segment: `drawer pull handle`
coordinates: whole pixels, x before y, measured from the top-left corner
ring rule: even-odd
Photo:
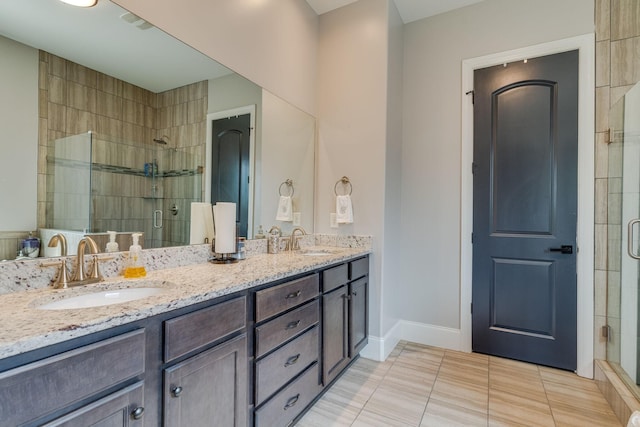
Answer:
[[[177,386],[171,390],[172,395],[175,397],[179,397],[181,394],[183,390],[184,389],[180,386]]]
[[[301,295],[301,291],[299,289],[298,291],[291,293],[287,295],[286,295],[285,299],[297,298],[298,297]]]
[[[298,321],[293,321],[287,324],[285,328],[285,330],[289,330],[294,329],[298,327],[301,321],[302,320],[296,320]]]
[[[131,413],[132,418],[136,420],[138,420],[142,418],[144,412],[144,408],[142,407],[136,407]]]
[[[300,394],[297,394],[289,399],[283,409],[286,410],[294,406],[297,402],[299,400]]]
[[[297,355],[292,356],[289,358],[287,360],[284,366],[285,367],[287,367],[293,365],[298,361],[301,354],[297,354]]]

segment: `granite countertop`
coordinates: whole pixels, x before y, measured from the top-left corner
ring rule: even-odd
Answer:
[[[12,356],[180,308],[337,263],[355,257],[369,253],[369,249],[357,248],[322,247],[317,249],[329,251],[328,255],[308,256],[295,252],[285,252],[278,254],[257,254],[235,264],[221,264],[203,263],[148,272],[146,277],[138,279],[110,278],[100,283],[76,287],[64,290],[55,290],[51,288],[31,290],[0,295],[0,307],[3,313],[2,328],[0,334],[0,359]],[[134,287],[160,287],[164,289],[161,293],[138,300],[107,306],[78,309],[58,310],[42,310],[35,308],[49,302],[98,291]]]

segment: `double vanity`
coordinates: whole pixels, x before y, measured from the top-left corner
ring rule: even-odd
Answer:
[[[367,248],[321,247],[312,250],[253,255],[235,264],[219,265],[204,262],[152,271],[143,279],[110,278],[98,284],[62,290],[46,288],[0,295],[0,306],[4,312],[0,346],[0,419],[5,426],[22,425],[72,426],[97,424],[131,426],[284,426],[293,424],[344,371],[367,343],[369,252]]]

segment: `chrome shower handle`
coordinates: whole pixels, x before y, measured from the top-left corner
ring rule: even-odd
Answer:
[[[628,255],[632,258],[638,260],[640,260],[640,255],[639,255],[633,251],[633,239],[634,235],[633,230],[635,224],[640,223],[640,218],[636,219],[632,219],[628,224],[628,233],[627,237],[628,241],[627,248]]]
[[[162,228],[163,226],[163,211],[161,210],[155,210],[153,216],[153,227],[156,228]]]

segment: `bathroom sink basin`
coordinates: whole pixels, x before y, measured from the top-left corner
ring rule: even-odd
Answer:
[[[36,308],[42,310],[55,310],[78,309],[114,305],[141,299],[161,293],[165,289],[161,288],[148,287],[146,288],[131,288],[108,290],[91,293],[68,298],[52,302],[37,306]]]
[[[331,255],[334,253],[328,250],[318,249],[310,249],[308,250],[303,250],[299,251],[300,254],[306,256],[326,256]]]

